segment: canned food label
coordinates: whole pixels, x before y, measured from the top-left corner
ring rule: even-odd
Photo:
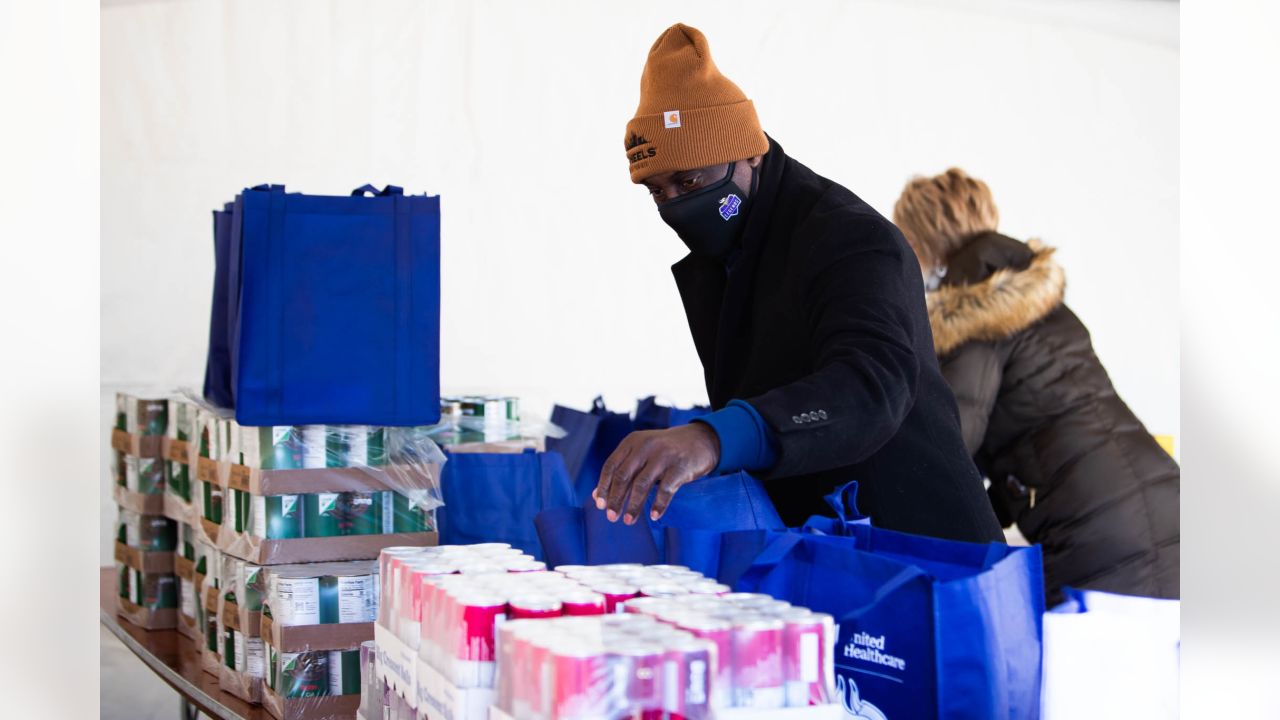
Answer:
[[[376,619],[375,601],[372,587],[373,583],[373,576],[358,576],[354,577],[337,577],[338,595],[338,623],[356,623],[371,622]]]
[[[180,581],[180,609],[183,616],[193,618],[196,616],[194,598],[194,584],[190,581],[184,579]]]
[[[343,683],[343,651],[329,651],[328,656],[329,695],[341,695]]]
[[[281,495],[282,513],[283,516],[288,516],[296,511],[296,506],[300,496],[296,495]]]
[[[265,674],[264,647],[262,638],[246,638],[243,643],[245,647],[246,661],[245,671],[250,678],[263,678]]]
[[[339,510],[338,506],[340,493],[318,493],[318,498],[319,512],[322,514],[336,514]]]
[[[129,587],[129,599],[136,604],[141,604],[140,589],[140,573],[132,569],[128,569]]]
[[[800,648],[801,666],[800,673],[802,681],[806,683],[817,682],[819,673],[818,663],[819,653],[819,636],[815,633],[802,633],[800,640]]]
[[[304,468],[312,469],[326,467],[327,451],[326,443],[325,426],[319,425],[315,426],[304,426],[302,430],[302,438],[304,455],[303,460]]]
[[[243,633],[232,630],[234,654],[234,669],[238,672],[244,672],[246,669],[246,658],[245,637]]]
[[[139,476],[138,459],[136,456],[128,455],[125,456],[126,476],[126,488],[132,491],[137,491],[139,487]]]
[[[367,426],[353,426],[345,429],[347,437],[347,451],[346,466],[352,466],[368,465],[368,445],[371,429]]]
[[[276,594],[279,599],[279,611],[280,623],[285,626],[300,625],[315,625],[320,623],[319,579],[314,577],[308,578],[278,578],[276,582]]]
[[[271,428],[272,434],[272,442],[273,446],[278,444],[287,438],[291,428],[290,426],[276,426]]]
[[[267,524],[266,497],[258,495],[252,497],[252,535],[261,538],[265,538],[267,534]]]
[[[389,534],[394,532],[394,504],[395,492],[387,491],[380,494],[382,505],[382,530],[383,534]]]

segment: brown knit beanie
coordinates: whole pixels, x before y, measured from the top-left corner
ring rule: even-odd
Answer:
[[[676,23],[664,32],[651,47],[641,79],[641,93],[636,115],[627,125],[625,142],[632,181],[639,184],[652,175],[732,162],[764,154],[769,146],[752,103],[734,83],[720,73],[711,57],[706,37],[697,29]]]

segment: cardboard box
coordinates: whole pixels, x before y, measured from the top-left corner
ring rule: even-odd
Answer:
[[[175,553],[171,551],[162,552],[144,551],[130,547],[120,542],[116,541],[114,551],[115,560],[129,567],[147,574],[174,574],[175,568]]]
[[[118,615],[130,623],[147,630],[160,630],[175,629],[178,624],[178,610],[170,608],[155,610],[142,607],[123,597],[117,597],[118,607]]]
[[[164,442],[163,436],[133,434],[117,428],[112,430],[110,442],[112,448],[123,454],[141,458],[154,459],[160,459],[165,457],[163,448]]]
[[[361,698],[359,694],[302,698],[284,698],[264,684],[262,704],[268,713],[279,720],[332,720],[340,718],[357,716]]]
[[[269,645],[280,652],[310,652],[332,650],[357,650],[362,643],[375,638],[374,623],[330,623],[313,625],[285,626],[274,623],[270,616],[262,615],[260,621],[260,632]]]
[[[163,515],[168,516],[165,512],[165,503],[166,493],[159,493],[145,494],[132,491],[121,485],[114,485],[113,490],[113,500],[120,508],[146,515]]]
[[[496,698],[496,691],[492,688],[460,688],[452,684],[438,671],[419,658],[417,662],[417,686],[419,715],[424,714],[432,720],[488,720],[489,710]]]
[[[375,624],[376,661],[375,665],[378,679],[385,681],[392,690],[405,700],[410,707],[416,709],[418,705],[417,672],[418,664],[418,654],[398,639],[394,633],[380,624]]]

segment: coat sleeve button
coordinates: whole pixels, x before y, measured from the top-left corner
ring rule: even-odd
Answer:
[[[828,419],[828,415],[826,411],[824,410],[819,410],[818,412],[818,416],[821,420],[825,420]]]
[[[792,419],[793,423],[798,424],[802,423],[801,417],[797,416],[792,416]]]

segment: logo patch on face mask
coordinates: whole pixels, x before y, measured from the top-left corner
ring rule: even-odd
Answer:
[[[735,194],[731,194],[720,200],[719,208],[719,212],[722,218],[727,221],[738,214],[741,203],[740,198]]]

